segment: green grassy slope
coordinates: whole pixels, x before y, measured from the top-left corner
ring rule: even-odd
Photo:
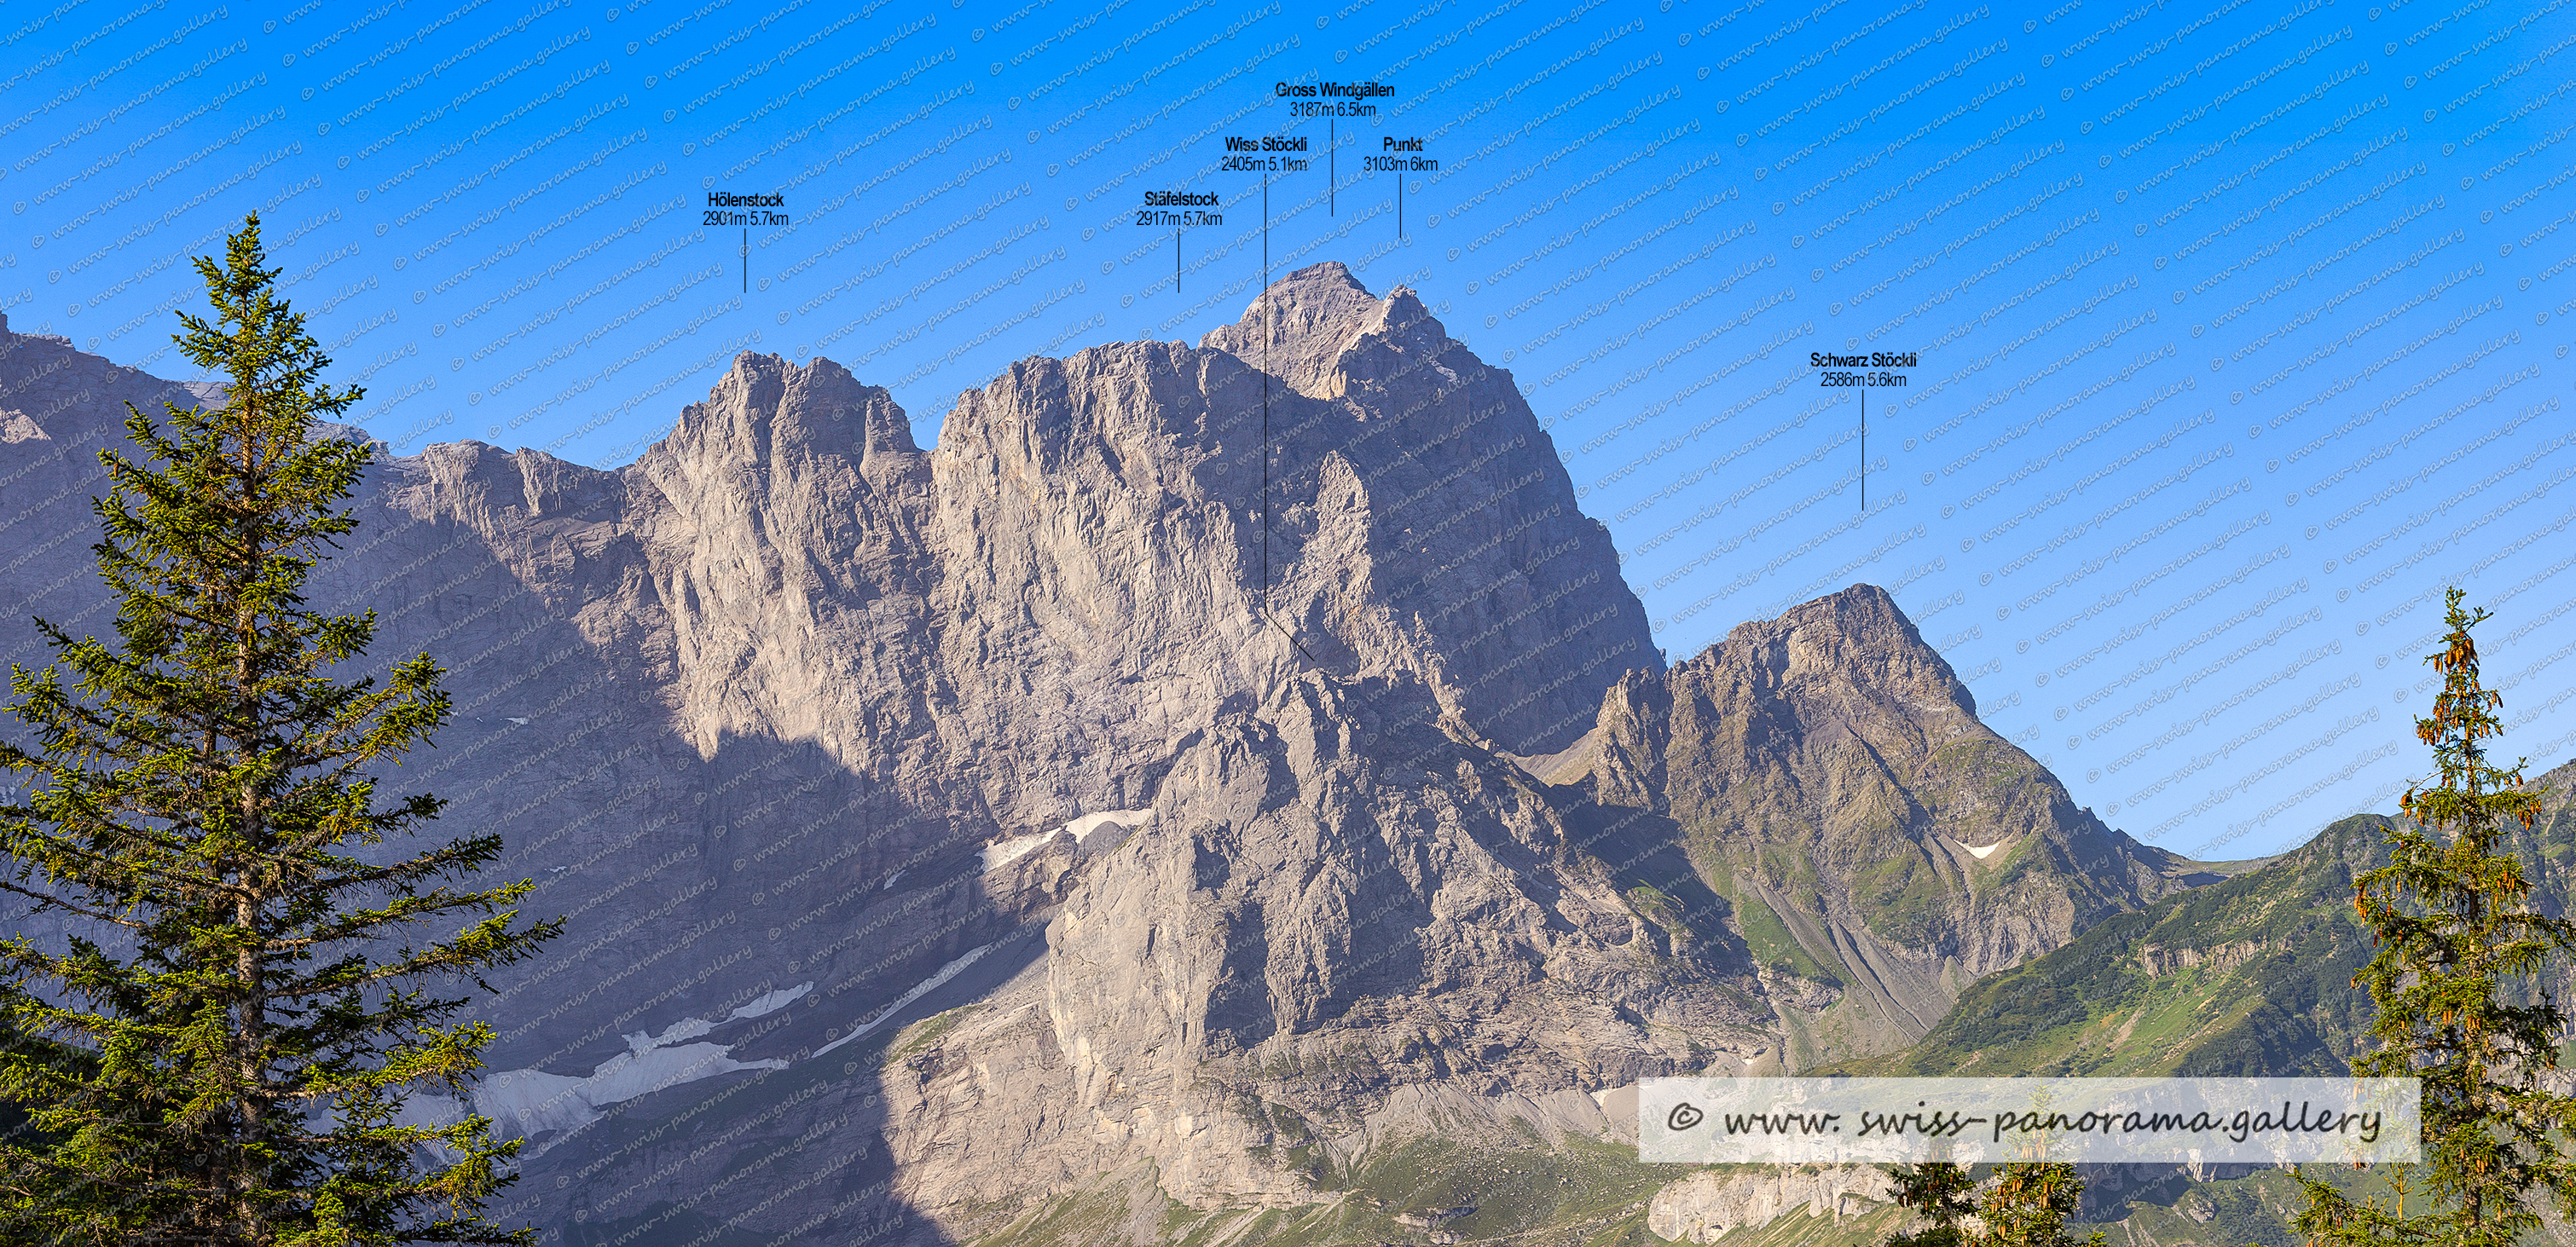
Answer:
[[[2108,918],[2062,949],[1974,984],[1922,1041],[1898,1053],[1841,1063],[1830,1072],[1900,1076],[1988,1076],[2329,1075],[2343,1072],[2354,1035],[2368,1024],[2367,997],[2351,986],[2351,975],[2368,960],[2370,944],[2349,907],[2354,871],[2377,864],[2384,819],[2366,814],[2334,824],[2309,844],[2260,869],[2170,897],[2143,911]]]
[[[2103,921],[2064,948],[1971,985],[1948,1016],[1911,1048],[1804,1072],[1916,1076],[2337,1075],[2371,1017],[2367,997],[2350,983],[2371,950],[2351,916],[2352,875],[2384,862],[2384,817],[2364,814],[2334,823],[2306,845],[2258,867]],[[1196,1212],[1173,1205],[1134,1206],[1138,1175],[1104,1175],[1095,1187],[1033,1207],[978,1247],[1074,1247],[1155,1221],[1161,1241],[1210,1247],[1342,1247],[1346,1245],[1459,1243],[1578,1247],[1662,1247],[1646,1225],[1654,1193],[1695,1168],[1638,1164],[1633,1147],[1577,1138],[1550,1150],[1531,1137],[1397,1141],[1316,1171],[1335,1200],[1301,1208]],[[2271,1169],[2206,1183],[2141,1170],[2136,1189],[2095,1191],[2091,1208],[2112,1247],[2293,1247],[2289,1219],[2306,1201],[2289,1174]],[[2547,801],[2538,827],[2514,837],[2541,907],[2562,914],[2576,908],[2576,762],[2535,780]],[[1903,1224],[1896,1209],[1873,1205],[1859,1215],[1809,1216],[1804,1209],[1723,1235],[1726,1247],[1876,1247]],[[1829,974],[1775,916],[1748,904],[1737,910],[1748,949],[1802,975]],[[2384,1174],[2325,1169],[2323,1176],[2358,1193],[2379,1186]],[[2552,1223],[2534,1243],[2576,1243],[2576,1235]],[[1474,1211],[1447,1219],[1423,1215],[1462,1208]]]
[[[2370,813],[2342,819],[2299,848],[2255,869],[2105,920],[2065,947],[1972,985],[1949,1014],[1917,1043],[1903,1051],[1839,1063],[1824,1072],[1905,1076],[2295,1076],[2340,1074],[2371,1019],[2369,1001],[2351,979],[2372,953],[2369,937],[2355,923],[2351,904],[2353,875],[2385,863],[2386,817]],[[2576,762],[2533,780],[2544,799],[2543,818],[2511,839],[2534,886],[2533,904],[2555,914],[2576,908]]]

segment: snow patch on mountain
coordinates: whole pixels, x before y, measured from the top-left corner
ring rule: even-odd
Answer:
[[[761,1017],[785,1007],[814,990],[815,984],[810,981],[793,988],[773,991],[731,1011],[727,1021],[751,1019]]]
[[[1090,848],[1089,839],[1104,827],[1113,826],[1121,830],[1131,829],[1152,819],[1153,813],[1150,809],[1140,810],[1111,810],[1081,816],[1064,824],[1064,830],[1086,848]]]
[[[994,945],[988,944],[975,948],[944,965],[930,977],[914,987],[848,1034],[814,1051],[813,1056],[819,1057],[871,1033],[892,1019],[906,1006],[945,983],[983,957]]]
[[[1124,842],[1126,831],[1152,820],[1153,810],[1112,810],[1082,815],[1064,823],[1060,830],[1071,837],[1087,854],[1100,852]],[[982,869],[986,872],[997,870],[1035,851],[1054,837],[1058,832],[1047,831],[1006,839],[987,846],[982,851]],[[1104,828],[1115,831],[1096,845],[1094,839],[1103,835]]]
[[[493,1119],[497,1134],[527,1138],[548,1131],[568,1131],[598,1119],[610,1105],[682,1084],[737,1071],[785,1069],[789,1062],[775,1058],[744,1063],[728,1056],[734,1045],[690,1041],[713,1030],[716,1024],[700,1018],[684,1018],[657,1035],[641,1032],[623,1036],[630,1049],[597,1066],[586,1078],[529,1069],[504,1071],[487,1075],[473,1092],[476,1111]],[[760,1015],[748,1010],[775,999],[762,1013],[782,1007],[812,988],[807,986],[765,995],[727,1020]]]

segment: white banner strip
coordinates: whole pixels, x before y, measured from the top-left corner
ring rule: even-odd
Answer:
[[[1639,1084],[1639,1160],[1650,1163],[1791,1163],[1959,1161],[2176,1162],[2416,1161],[2420,1152],[2419,1083],[2413,1078],[1659,1078]]]

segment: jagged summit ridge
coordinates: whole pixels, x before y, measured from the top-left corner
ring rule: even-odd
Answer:
[[[687,404],[671,433],[653,448],[676,458],[759,462],[779,453],[842,454],[859,460],[871,452],[918,453],[908,421],[883,388],[862,383],[839,364],[821,356],[800,367],[776,355],[744,351],[703,402]]]
[[[888,1198],[927,1214],[881,1241],[959,1241],[1090,1185],[1202,1207],[1325,1200],[1297,1148],[1357,1149],[1510,1105],[1550,1137],[1607,1129],[1600,1098],[1633,1079],[1727,1062],[1774,1073],[1845,1044],[1899,1040],[1981,966],[2049,946],[2123,895],[2158,886],[2083,825],[2037,765],[1975,724],[1963,691],[1882,593],[1861,587],[1799,608],[1667,672],[1615,563],[1508,373],[1477,360],[1410,291],[1375,297],[1335,264],[1295,271],[1201,343],[1125,343],[1021,362],[961,397],[927,450],[889,395],[831,362],[746,353],[657,447],[613,472],[467,441],[384,462],[369,478],[356,545],[316,568],[317,602],[379,611],[378,655],[432,653],[447,667],[458,720],[398,783],[450,798],[449,822],[500,834],[539,911],[573,915],[580,942],[499,978],[492,1083],[557,1107],[527,1163],[539,1221],[574,1236],[703,1242],[726,1221],[754,1237],[854,1238],[890,1223]],[[45,436],[0,442],[0,480],[36,499],[0,597],[79,628],[102,618],[82,531],[89,452],[115,434],[122,403],[188,393],[44,338],[0,341],[0,400]],[[32,656],[23,625],[0,619],[7,653]],[[1937,855],[1951,832],[1999,853]],[[1900,856],[1920,869],[1902,881],[1869,872]]]
[[[957,401],[931,451],[917,448],[899,406],[834,363],[746,352],[660,444],[613,473],[470,442],[435,446],[383,473],[397,506],[419,521],[465,520],[490,540],[542,544],[601,601],[585,609],[593,631],[647,656],[702,756],[733,735],[810,739],[852,768],[901,775],[923,802],[1016,829],[1136,804],[1171,748],[1238,695],[1264,700],[1297,670],[1416,683],[1464,731],[1521,754],[1564,748],[1591,726],[1601,691],[1625,669],[1658,667],[1641,607],[1620,582],[1606,530],[1586,516],[1511,378],[1458,345],[1409,291],[1378,299],[1331,263],[1292,273],[1202,346],[1131,342],[1020,362]],[[1267,440],[1252,325],[1281,326],[1271,376]],[[918,779],[964,748],[973,784]]]
[[[1014,515],[1023,534],[1070,517],[1115,519],[1108,548],[1155,549],[1154,568],[1191,567],[1190,575],[1153,581],[1180,613],[1252,639],[1244,687],[1265,687],[1306,659],[1348,677],[1398,673],[1425,683],[1464,724],[1513,751],[1562,749],[1588,727],[1601,690],[1624,669],[1661,667],[1641,607],[1620,581],[1607,530],[1579,511],[1567,476],[1510,377],[1454,342],[1410,291],[1374,298],[1337,262],[1292,272],[1196,349],[1172,343],[1115,343],[1062,359],[1028,358],[960,400],[943,425],[938,454],[943,505]],[[1084,575],[1099,601],[1129,598],[1104,568]],[[1536,673],[1566,657],[1580,674],[1551,688]],[[1074,564],[1104,544],[1086,540]],[[1272,371],[1264,396],[1263,341]]]
[[[1808,1064],[1884,1050],[1919,1038],[1974,980],[2061,946],[2096,922],[2185,886],[2190,865],[2101,824],[2041,765],[1977,720],[1969,690],[1880,587],[1863,584],[1736,627],[1720,642],[1656,678],[1634,672],[1608,695],[1595,733],[1562,766],[1603,805],[1659,810],[1689,839],[1701,874],[1729,900],[1753,957],[1787,996],[1802,982],[1830,986],[1811,1009],[1782,1011],[1792,1052]]]
[[[1218,328],[1201,337],[1201,348],[1225,351],[1269,372],[1308,398],[1339,398],[1351,379],[1345,373],[1344,356],[1370,334],[1390,335],[1409,346],[1438,345],[1447,340],[1435,321],[1428,324],[1428,334],[1404,334],[1406,328],[1424,328],[1430,314],[1409,289],[1399,287],[1384,300],[1374,297],[1339,261],[1328,261],[1291,272],[1256,297],[1236,323]]]

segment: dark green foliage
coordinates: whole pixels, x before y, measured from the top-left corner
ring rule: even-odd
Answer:
[[[2482,689],[2471,630],[2487,613],[2465,611],[2456,587],[2447,594],[2449,635],[2428,661],[2445,679],[2431,716],[2416,720],[2418,738],[2435,749],[2440,783],[2409,790],[2400,806],[2407,817],[2389,828],[2388,863],[2355,879],[2353,907],[2380,947],[2355,980],[2367,987],[2376,1012],[2368,1036],[2376,1049],[2351,1063],[2358,1076],[2415,1077],[2420,1083],[2424,1159],[2405,1182],[2422,1196],[2411,1213],[2402,1199],[2355,1201],[2335,1186],[2303,1177],[2310,1201],[2295,1224],[2319,1245],[2400,1242],[2466,1247],[2509,1247],[2542,1223],[2532,1205],[2544,1191],[2576,1214],[2576,1166],[2564,1152],[2565,1132],[2576,1123],[2576,1099],[2545,1089],[2540,1077],[2555,1067],[2569,1019],[2540,985],[2576,946],[2576,923],[2535,910],[2522,856],[2506,839],[2509,825],[2534,826],[2541,800],[2525,787],[2520,766],[2491,765],[2481,742],[2501,733],[2498,694]]]
[[[2066,1220],[2076,1212],[2084,1186],[2069,1163],[2014,1162],[2002,1165],[1999,1181],[1978,1200],[1977,1213],[1985,1229],[1968,1237],[1966,1247],[2078,1247],[2078,1241],[2065,1234]],[[2097,1229],[2081,1247],[2101,1247],[2105,1234]]]
[[[2114,1006],[2126,992],[2130,942],[2154,923],[2154,912],[2119,914],[2104,920],[2069,945],[2032,964],[1988,978],[1973,987],[1913,1052],[1964,1055],[1971,1051],[2034,1040],[2054,1030],[2086,1021],[2096,1007]]]
[[[1,886],[97,935],[53,948],[21,935],[0,944],[0,1099],[31,1116],[33,1130],[0,1143],[0,1239],[12,1243],[337,1245],[533,1241],[479,1215],[517,1144],[495,1142],[479,1116],[440,1126],[397,1124],[408,1097],[462,1096],[492,1031],[485,1025],[441,1025],[464,1001],[431,994],[425,982],[464,979],[528,955],[560,924],[513,928],[511,904],[529,888],[460,889],[502,852],[497,835],[477,835],[411,853],[396,846],[442,807],[426,793],[382,802],[374,778],[447,721],[451,707],[428,655],[394,665],[387,681],[334,682],[327,670],[366,652],[374,617],[320,614],[301,595],[309,570],[357,524],[346,507],[371,450],[317,428],[360,396],[319,382],[328,361],[275,290],[253,216],[217,262],[197,260],[216,311],[212,322],[183,314],[182,351],[229,386],[219,408],[170,408],[160,424],[129,407],[127,430],[141,461],[110,452],[97,564],[118,605],[114,642],[76,636],[38,620],[55,658],[41,673],[13,668],[11,712],[32,730],[32,749],[0,743],[0,765],[29,781],[19,804],[0,806]],[[442,940],[419,927],[466,923]]]
[[[2083,1241],[2065,1234],[2066,1220],[2077,1212],[2084,1186],[2069,1163],[2014,1162],[2002,1164],[1981,1195],[1967,1167],[1945,1161],[1933,1161],[1894,1168],[1895,1202],[1925,1224],[1919,1231],[1890,1235],[1885,1247],[2100,1247],[2104,1236],[2099,1230]]]
[[[2199,1042],[2173,1072],[2180,1077],[2335,1077],[2347,1072],[2342,1061],[2333,1056],[2333,1042],[2299,1010],[2299,1000],[2258,999],[2243,1017]],[[2294,974],[2257,977],[2282,981],[2289,989],[2313,994],[2317,982]]]
[[[1895,1186],[1895,1203],[1927,1224],[1917,1232],[1891,1235],[1885,1247],[1964,1247],[1966,1232],[1960,1223],[1976,1210],[1971,1195],[1975,1183],[1965,1168],[1953,1162],[1931,1161],[1920,1164],[1894,1166],[1890,1174]]]

